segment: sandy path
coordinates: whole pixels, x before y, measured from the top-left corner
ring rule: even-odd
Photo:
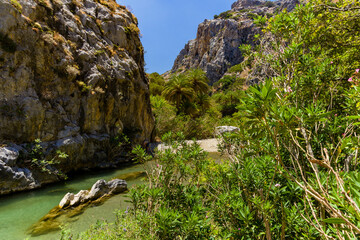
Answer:
[[[197,140],[197,142],[204,151],[211,152],[218,152],[218,148],[217,146],[219,142],[217,138],[211,138],[213,139],[209,139]],[[164,144],[159,144],[157,147],[158,150],[160,151],[165,149],[166,147],[165,148]],[[186,141],[190,143],[193,141]]]

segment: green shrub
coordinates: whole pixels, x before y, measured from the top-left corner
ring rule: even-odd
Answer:
[[[56,175],[65,179],[68,177],[60,171],[53,167],[55,166],[55,165],[60,163],[62,159],[66,159],[68,158],[68,154],[59,150],[56,150],[56,152],[55,156],[50,159],[46,159],[47,157],[41,144],[41,140],[40,139],[36,139],[32,145],[31,143],[31,149],[28,157],[30,158],[33,165],[34,166],[41,169],[41,171],[45,172],[51,175]]]
[[[233,11],[232,13],[230,9],[229,11],[226,11],[219,14],[218,18],[227,19],[231,18],[233,15]]]
[[[129,37],[133,34],[136,34],[138,36],[140,35],[140,31],[136,24],[132,23],[128,26],[123,28],[125,29],[124,30],[128,38],[131,38]]]
[[[252,19],[256,19],[259,15],[255,13],[251,12],[249,12],[248,14],[247,12],[247,17]]]
[[[233,66],[227,70],[229,73],[241,73],[243,70],[243,66],[242,64],[238,64]]]
[[[266,1],[263,5],[270,8],[270,7],[274,7],[276,5],[271,1]]]
[[[211,107],[199,116],[197,117],[192,117],[188,115],[182,114],[178,115],[175,107],[173,106],[161,96],[151,96],[151,103],[153,112],[155,116],[156,124],[156,135],[161,136],[166,133],[170,131],[176,132],[179,131],[183,131],[187,139],[197,138],[202,139],[210,137],[213,137],[215,127],[219,124],[219,120],[221,115],[214,107]]]
[[[166,83],[165,82],[164,78],[159,74],[155,72],[154,73],[148,74],[147,73],[148,80],[149,78],[149,82],[150,94],[153,95],[161,95],[164,89]]]
[[[276,164],[271,156],[265,154],[257,157],[248,156],[239,161],[238,159],[228,160],[223,159],[221,163],[207,157],[207,153],[202,150],[197,143],[188,143],[184,141],[184,134],[180,133],[175,134],[167,133],[162,140],[170,150],[157,153],[154,168],[148,172],[148,180],[150,184],[138,186],[130,190],[128,196],[132,207],[124,211],[119,211],[115,224],[99,223],[80,235],[82,240],[89,236],[98,239],[106,235],[108,240],[113,236],[119,239],[173,239],[226,239],[230,238],[239,239],[259,239],[269,231],[270,236],[275,239],[281,239],[281,236],[290,236],[296,239],[317,239],[318,235],[312,226],[299,216],[299,212],[303,214],[305,213],[302,203],[302,192],[292,183],[278,172]],[[231,144],[236,144],[236,135]]]

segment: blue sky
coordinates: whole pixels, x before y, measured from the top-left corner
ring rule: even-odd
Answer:
[[[188,41],[196,37],[197,26],[206,19],[213,19],[214,15],[230,9],[232,4],[236,0],[117,0],[118,4],[129,6],[139,21],[139,27],[143,36],[141,40],[145,50],[145,60],[146,64],[145,68],[147,73],[156,72],[161,74],[168,70],[170,70],[176,57],[180,51]]]

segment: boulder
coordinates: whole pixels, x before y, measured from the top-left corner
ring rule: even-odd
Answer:
[[[19,155],[19,151],[17,149],[10,147],[1,147],[0,150],[0,160],[2,161],[9,166],[14,166],[16,165],[16,161]]]
[[[6,163],[1,160],[0,161],[0,193],[7,194],[18,191],[20,191],[28,189],[33,189],[37,187],[39,187],[39,183],[35,180],[32,173],[29,169],[25,168],[12,167],[7,165]]]
[[[126,190],[127,188],[127,184],[125,180],[118,179],[114,179],[110,181],[107,184],[109,190],[109,194],[115,194],[120,193]]]
[[[218,135],[222,135],[222,134],[231,132],[235,132],[241,130],[237,127],[231,126],[218,126],[220,127],[216,127],[215,133]]]
[[[59,205],[60,208],[65,208],[77,206],[86,203],[90,201],[94,201],[103,197],[124,192],[127,188],[127,184],[125,180],[115,179],[108,182],[104,180],[99,180],[92,186],[91,190],[81,190],[75,195],[72,193],[67,193],[60,202]]]
[[[70,203],[74,198],[74,194],[72,193],[67,193],[60,202],[59,205],[60,209],[61,208],[68,206]]]
[[[86,197],[89,193],[89,191],[87,190],[82,190],[80,191],[75,195],[74,196],[72,200],[70,202],[70,206],[75,206],[80,204],[81,203],[87,202]]]
[[[98,198],[108,193],[108,189],[107,182],[104,180],[98,180],[92,187],[87,197],[89,200],[93,200]]]

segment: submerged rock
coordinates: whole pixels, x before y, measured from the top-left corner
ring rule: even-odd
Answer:
[[[89,201],[93,201],[108,195],[117,194],[123,192],[127,189],[127,184],[125,180],[118,179],[114,179],[108,182],[104,180],[98,180],[92,187],[90,191],[88,190],[82,190],[78,192],[75,196],[73,193],[67,193],[60,202],[59,204],[59,208],[65,208],[72,207],[85,203]]]
[[[145,177],[146,176],[146,172],[144,171],[136,171],[138,172],[133,172],[122,174],[116,177],[116,179],[122,179],[126,181],[132,180],[135,179],[142,177]]]
[[[49,232],[56,231],[60,230],[62,225],[69,222],[78,220],[75,217],[83,213],[88,207],[100,205],[110,198],[112,196],[116,194],[124,192],[127,188],[127,184],[125,180],[115,179],[108,182],[104,180],[99,180],[92,186],[91,190],[80,190],[77,194],[71,193],[67,193],[60,202],[59,205],[50,210],[47,214],[34,224],[27,229],[27,233],[32,236],[36,236],[48,233]]]

